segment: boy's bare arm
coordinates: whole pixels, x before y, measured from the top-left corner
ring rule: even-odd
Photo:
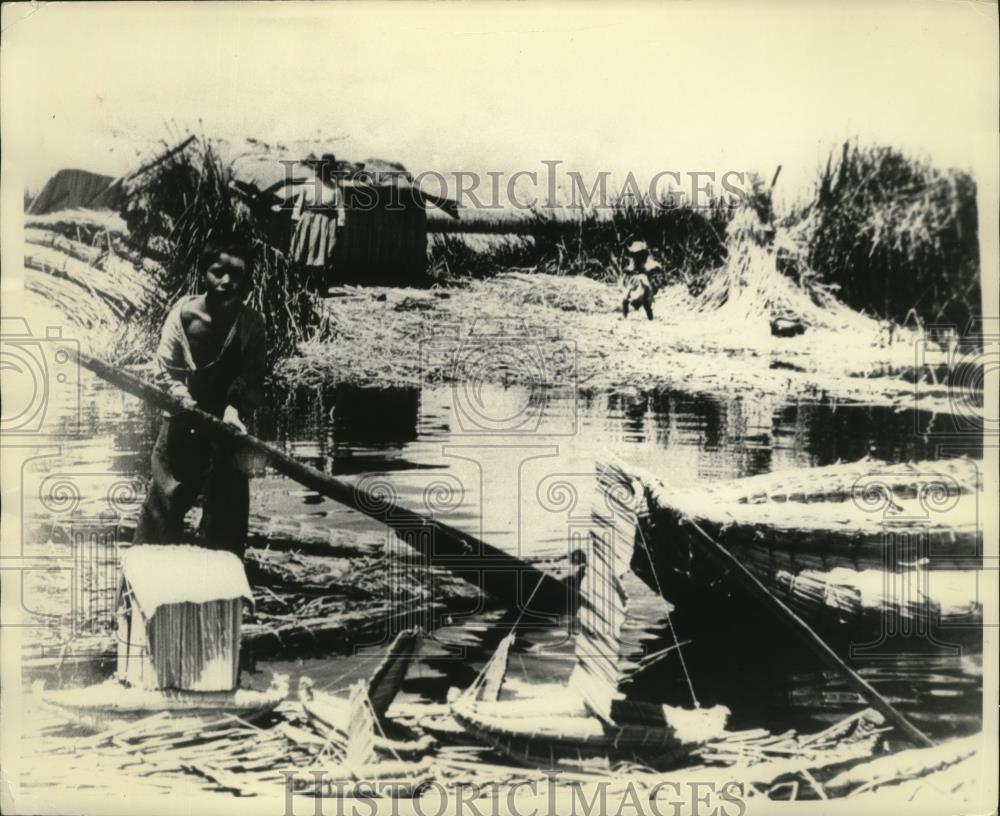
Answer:
[[[190,369],[186,362],[183,348],[183,328],[180,318],[180,307],[175,307],[168,315],[161,330],[160,342],[157,349],[156,358],[158,371],[157,380],[172,396],[182,401],[186,407],[194,407],[195,402],[188,387],[187,380]]]

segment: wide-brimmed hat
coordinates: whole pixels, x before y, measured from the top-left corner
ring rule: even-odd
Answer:
[[[644,252],[648,252],[648,246],[644,241],[638,240],[633,242],[626,247],[626,251],[628,254],[635,255]]]

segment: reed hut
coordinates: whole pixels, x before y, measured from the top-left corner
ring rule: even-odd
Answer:
[[[80,208],[97,209],[111,205],[105,201],[106,195],[114,180],[112,177],[83,170],[66,168],[60,170],[51,177],[37,196],[33,198],[26,210],[29,215],[40,215]]]
[[[231,691],[237,687],[242,610],[245,602],[252,602],[252,595],[241,560],[232,553],[191,546],[143,546],[130,547],[124,554],[117,598],[118,639],[117,678],[127,685],[140,688],[197,691]]]
[[[317,288],[346,284],[411,285],[427,275],[428,209],[436,209],[453,221],[458,219],[458,205],[453,200],[425,191],[401,163],[369,158],[361,162],[344,161],[328,153],[293,161],[267,151],[235,156],[230,166],[233,188],[250,208],[270,222],[268,231],[277,248],[288,253],[290,263],[313,271],[312,280]]]

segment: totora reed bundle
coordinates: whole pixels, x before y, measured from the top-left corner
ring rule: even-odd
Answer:
[[[774,321],[786,321],[797,324],[804,330],[821,329],[850,331],[874,344],[881,330],[880,322],[846,306],[833,293],[834,288],[823,284],[815,276],[802,274],[795,280],[784,272],[788,266],[802,268],[802,252],[788,231],[773,224],[769,192],[762,191],[758,182],[754,191],[732,217],[727,230],[727,257],[725,263],[708,275],[703,290],[695,299],[693,316],[700,320],[712,313],[717,319],[711,325],[750,336],[769,335]]]
[[[191,138],[181,148],[170,151],[124,184],[125,201],[121,213],[134,239],[147,246],[158,248],[166,254],[165,271],[166,309],[182,294],[198,291],[197,259],[205,246],[212,241],[230,242],[234,240],[248,244],[254,252],[254,271],[250,305],[264,316],[272,361],[290,355],[315,320],[315,296],[309,289],[309,274],[290,263],[271,231],[271,220],[254,200],[249,200],[234,186],[231,167],[222,159],[209,140]],[[165,314],[161,312],[150,316],[158,325]]]

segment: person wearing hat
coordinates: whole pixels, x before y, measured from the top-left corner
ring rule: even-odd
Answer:
[[[654,293],[653,286],[649,276],[661,268],[659,263],[651,257],[648,247],[645,242],[638,240],[628,245],[625,250],[625,258],[624,269],[628,277],[626,283],[626,293],[622,303],[623,318],[628,318],[629,308],[636,310],[641,306],[645,311],[648,320],[653,320],[652,304]]]

